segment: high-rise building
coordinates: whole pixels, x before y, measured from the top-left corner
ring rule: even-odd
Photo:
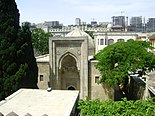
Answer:
[[[149,18],[147,24],[147,31],[150,32],[155,32],[155,18]]]
[[[133,31],[137,32],[141,32],[143,28],[142,27],[142,16],[139,16],[135,17],[131,17],[130,22],[130,30]]]
[[[97,21],[91,21],[91,26],[97,26]]]
[[[87,23],[83,21],[82,23],[81,21],[81,25],[86,25]]]
[[[80,18],[76,18],[75,21],[75,25],[76,25],[80,26],[81,24],[81,19]]]
[[[60,26],[59,21],[45,21],[44,24],[45,25],[49,27],[59,27]]]
[[[125,16],[113,16],[112,19],[112,30],[115,31],[125,31]]]
[[[142,25],[142,16],[139,16],[135,17],[131,17],[130,21],[130,25]]]
[[[113,26],[118,25],[124,27],[125,25],[125,16],[114,16],[112,17],[113,21],[112,19]]]

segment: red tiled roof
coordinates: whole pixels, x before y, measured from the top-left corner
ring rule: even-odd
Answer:
[[[151,40],[155,40],[155,34],[154,36],[150,36],[149,39]]]

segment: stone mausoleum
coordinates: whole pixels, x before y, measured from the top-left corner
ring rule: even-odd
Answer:
[[[107,85],[97,84],[97,80],[98,81],[100,77],[100,73],[99,72],[95,67],[97,61],[92,59],[95,54],[96,44],[97,43],[99,43],[93,39],[86,33],[85,32],[78,29],[75,29],[69,33],[64,37],[56,37],[50,38],[49,43],[49,54],[37,57],[38,71],[38,85],[39,89],[46,89],[50,87],[54,90],[79,90],[80,92],[80,98],[83,99],[86,97],[93,99],[99,98],[105,100],[109,98],[113,98],[113,89],[111,88]],[[135,36],[134,40],[137,37]],[[131,39],[133,38],[128,37]]]

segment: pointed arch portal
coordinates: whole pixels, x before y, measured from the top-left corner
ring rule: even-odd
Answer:
[[[80,79],[79,72],[77,66],[77,62],[74,57],[69,54],[64,57],[63,58],[60,63],[61,63],[60,70],[61,85],[60,85],[62,90],[76,90],[74,89],[80,90]]]
[[[50,75],[50,85],[53,89],[60,90],[66,90],[71,86],[73,87],[80,92],[79,94],[81,99],[84,99],[87,95],[88,97],[88,87],[89,89],[88,82],[88,58],[89,48],[88,43],[89,45],[88,37],[83,36],[81,37],[69,37],[65,38],[59,37],[54,37],[49,39],[49,54],[50,70],[51,68]],[[94,51],[92,48],[90,49]]]

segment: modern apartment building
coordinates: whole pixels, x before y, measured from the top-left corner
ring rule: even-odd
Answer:
[[[155,32],[155,18],[149,18],[147,24],[147,31],[150,32]]]
[[[113,16],[112,19],[112,26],[113,30],[117,29],[117,31],[119,27],[119,30],[122,30],[120,31],[125,30],[125,16]]]
[[[142,16],[134,16],[136,17],[131,17],[130,22],[130,31],[138,32],[142,32],[143,28],[142,27]]]
[[[75,25],[80,26],[81,24],[81,19],[80,18],[76,18],[75,21]]]

